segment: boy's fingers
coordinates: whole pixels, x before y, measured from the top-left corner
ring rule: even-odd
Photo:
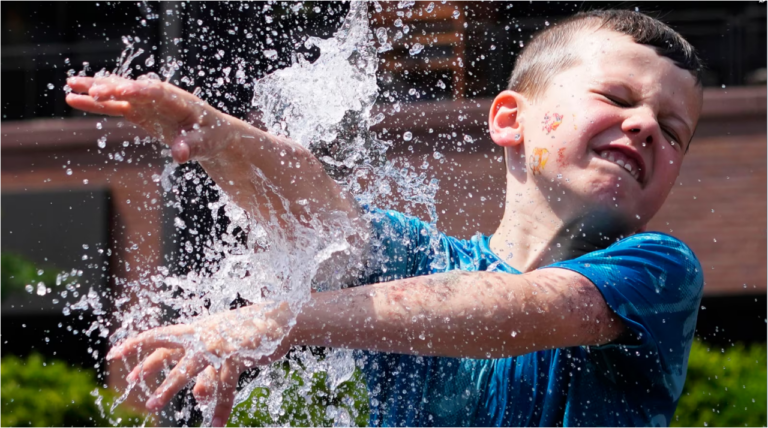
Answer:
[[[120,345],[112,348],[106,356],[107,360],[129,357],[143,351],[148,352],[160,348],[183,348],[183,336],[193,334],[195,330],[191,326],[183,324],[158,328],[144,332],[133,338],[128,339]]]
[[[158,372],[164,368],[167,362],[168,364],[175,365],[184,354],[183,349],[176,349],[160,348],[155,351],[140,364],[136,366],[126,378],[127,382],[134,382],[140,378],[138,377],[145,378]]]
[[[197,120],[202,113],[205,104],[197,97],[179,88],[167,83],[150,80],[138,81],[123,79],[107,78],[103,79],[97,79],[88,91],[89,95],[98,100],[110,100],[127,101],[134,104],[148,105],[156,114],[160,114],[184,126],[191,121]]]
[[[123,101],[109,101],[101,102],[95,101],[91,96],[71,93],[66,96],[66,101],[71,107],[91,113],[114,116],[123,116],[130,108],[130,104]]]
[[[193,389],[193,394],[196,400],[200,403],[207,402],[214,398],[218,386],[219,378],[217,373],[213,366],[208,366],[197,377],[195,385]]]
[[[183,163],[193,159],[203,158],[210,154],[211,148],[210,149],[211,138],[205,138],[206,130],[199,130],[197,131],[185,132],[181,135],[177,136],[171,145],[171,152],[174,160],[179,163]],[[221,143],[217,139],[216,143]]]
[[[220,378],[219,388],[215,407],[212,420],[212,426],[217,427],[224,427],[232,411],[235,396],[237,392],[237,385],[239,378],[239,372],[231,362],[225,362],[222,366],[219,374]]]
[[[178,392],[187,385],[191,379],[195,378],[200,371],[208,364],[201,356],[194,354],[187,354],[174,368],[168,375],[166,379],[145,404],[148,410],[155,411],[162,409],[173,397]]]
[[[179,163],[183,163],[193,159],[198,160],[204,160],[215,155],[218,149],[228,144],[233,137],[231,133],[224,131],[222,127],[212,130],[209,126],[195,131],[186,131],[176,137],[171,144],[171,150],[174,160]]]
[[[192,158],[191,152],[192,153],[191,149],[189,145],[185,140],[177,138],[174,142],[171,147],[171,153],[174,160],[178,163],[185,163]]]
[[[73,92],[78,93],[87,93],[89,89],[90,89],[94,82],[94,78],[90,77],[71,77],[67,79],[67,85],[71,88]]]

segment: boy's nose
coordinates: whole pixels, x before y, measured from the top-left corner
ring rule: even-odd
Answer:
[[[628,134],[635,144],[639,145],[643,142],[646,146],[652,144],[655,140],[658,127],[654,113],[645,109],[638,109],[631,114],[625,117],[621,127],[624,132]]]
[[[653,139],[652,135],[648,135],[645,140],[645,143],[649,145],[652,144],[653,140]],[[630,129],[630,132],[634,134],[638,134],[642,131],[641,130],[640,128],[634,128]]]

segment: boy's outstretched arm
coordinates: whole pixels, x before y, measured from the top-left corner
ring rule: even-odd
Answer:
[[[66,100],[72,107],[92,113],[123,117],[141,127],[155,137],[161,138],[171,149],[173,159],[180,163],[197,160],[216,183],[241,207],[255,215],[268,216],[266,209],[271,204],[279,213],[282,209],[280,196],[290,203],[290,210],[297,218],[308,210],[321,218],[332,211],[346,213],[354,223],[359,218],[359,209],[355,200],[329,177],[318,160],[305,148],[287,139],[271,135],[243,121],[217,110],[192,94],[170,84],[153,80],[132,80],[116,77],[99,78],[83,77],[71,77],[67,82],[72,89]],[[255,175],[254,168],[258,168],[266,180]]]
[[[608,343],[623,334],[624,325],[607,305],[594,284],[579,274],[565,269],[550,268],[519,275],[489,272],[449,272],[321,293],[313,293],[311,302],[305,305],[291,329],[287,304],[265,313],[255,305],[203,318],[194,323],[157,328],[130,339],[109,351],[108,359],[148,355],[128,376],[131,381],[159,372],[171,362],[175,367],[147,403],[148,408],[159,411],[180,390],[196,377],[195,396],[202,402],[214,400],[213,425],[223,424],[228,418],[233,405],[240,373],[250,366],[270,363],[282,357],[292,345],[314,345],[409,354],[477,358],[499,358],[520,355],[543,349]],[[266,341],[277,340],[288,333],[272,354],[249,360],[248,354]],[[220,368],[214,368],[209,358],[211,354],[222,360]],[[198,340],[184,342],[194,335]]]
[[[291,334],[292,344],[317,345],[423,355],[476,358],[500,358],[520,355],[544,349],[603,344],[618,338],[625,326],[608,306],[596,286],[580,274],[564,269],[550,268],[519,275],[490,272],[448,272],[332,292],[314,294],[311,303],[303,309]]]

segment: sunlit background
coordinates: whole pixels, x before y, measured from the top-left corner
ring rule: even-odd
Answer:
[[[156,145],[136,145],[134,139],[146,136],[123,122],[73,111],[64,103],[66,75],[115,69],[128,36],[144,52],[133,61],[133,78],[151,71],[166,76],[174,64],[181,67],[170,80],[221,109],[238,117],[255,120],[250,91],[235,74],[242,69],[246,83],[292,63],[292,54],[301,53],[311,60],[318,53],[301,44],[307,35],[330,37],[350,6],[344,3],[306,2],[302,3],[6,2],[2,2],[2,392],[2,425],[100,425],[109,423],[90,394],[96,388],[121,386],[124,372],[105,364],[106,340],[96,344],[85,336],[95,316],[109,316],[109,302],[105,300],[105,314],[64,315],[61,307],[77,293],[119,289],[124,282],[138,280],[140,269],[162,265],[181,273],[200,267],[174,265],[174,256],[189,238],[172,226],[175,212],[153,178],[165,163]],[[371,4],[371,28],[387,27],[393,49],[380,55],[378,108],[387,118],[375,128],[381,137],[396,142],[389,155],[417,165],[429,158],[433,175],[440,180],[437,223],[446,233],[466,239],[477,232],[491,234],[502,214],[504,179],[502,152],[490,142],[486,121],[491,99],[505,87],[516,56],[534,32],[580,10],[613,7],[637,9],[662,19],[695,45],[706,65],[703,116],[671,197],[648,228],[675,235],[691,246],[705,269],[705,295],[700,309],[686,392],[677,411],[677,425],[766,425],[766,5],[756,2],[668,2],[657,4],[617,2],[435,3],[431,13],[424,12],[429,2],[418,3],[400,17],[396,3],[381,2],[381,13]],[[55,285],[57,272],[74,272],[82,286],[55,301],[37,296],[39,282]],[[204,204],[184,207],[182,220],[210,226],[214,222]],[[127,404],[120,424],[140,424]],[[151,424],[175,424],[173,417],[152,418]],[[408,53],[416,42],[426,46],[416,57]],[[233,64],[233,55],[246,60]]]

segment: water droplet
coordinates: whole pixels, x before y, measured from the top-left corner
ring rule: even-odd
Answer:
[[[441,80],[438,80],[436,84],[436,86],[442,89],[445,89],[446,87],[445,83]]]
[[[30,284],[28,284],[25,286],[25,290],[29,293],[31,294],[34,291],[34,287]]]
[[[452,18],[456,19],[460,17],[460,11],[458,10],[454,10],[454,12],[452,14]]]
[[[70,176],[74,173],[73,172],[72,170],[68,168],[66,171],[66,175]]]
[[[474,141],[472,137],[470,135],[466,134],[465,134],[463,138],[464,142],[471,143],[475,142]]]
[[[181,218],[177,217],[175,217],[174,222],[174,226],[179,229],[184,229],[186,228],[186,224]]]
[[[426,10],[427,13],[431,13],[434,9],[435,5],[434,2],[430,2],[427,7]]]
[[[105,136],[98,138],[97,143],[98,147],[103,149],[104,148],[106,147],[106,136]]]
[[[145,65],[146,67],[150,67],[154,66],[155,62],[155,60],[154,55],[150,55],[145,61]]]
[[[87,185],[89,182],[89,180],[87,179],[83,179],[83,184]]]
[[[263,53],[265,57],[271,60],[272,60],[276,59],[278,55],[276,50],[265,50]]]
[[[404,141],[411,141],[412,139],[412,133],[409,131],[408,131],[404,133],[402,137]]]
[[[52,83],[48,83],[47,86],[47,87],[49,90],[53,90],[54,89],[54,85]]]
[[[44,283],[40,282],[37,285],[36,289],[36,293],[38,296],[42,296],[46,294],[47,290]]]
[[[424,48],[424,46],[419,43],[414,43],[412,47],[410,48],[409,53],[411,56],[416,55],[420,53]]]

